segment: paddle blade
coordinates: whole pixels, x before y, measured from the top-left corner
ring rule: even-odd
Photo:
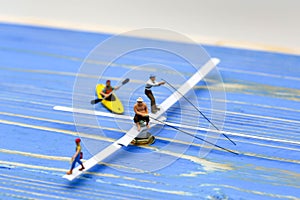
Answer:
[[[92,100],[91,103],[93,105],[98,103],[102,101],[104,99],[94,99],[96,100]]]
[[[123,85],[129,82],[130,80],[131,79],[127,78],[123,81],[122,80],[122,85]]]

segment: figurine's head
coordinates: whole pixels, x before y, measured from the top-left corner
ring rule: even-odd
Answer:
[[[156,80],[156,76],[154,74],[150,74],[150,78],[153,82],[154,81]]]
[[[137,100],[138,105],[139,104],[142,104],[143,102],[142,96],[141,98],[140,96]]]
[[[106,81],[106,85],[108,88],[111,84],[111,81],[109,80]]]
[[[78,144],[82,141],[81,140],[80,138],[76,138],[75,141],[76,144]]]

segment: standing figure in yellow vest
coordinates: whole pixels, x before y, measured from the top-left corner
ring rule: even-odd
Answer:
[[[81,171],[85,169],[85,166],[84,168],[83,164],[80,159],[82,159],[81,145],[80,144],[81,140],[82,139],[78,138],[76,140],[75,138],[76,148],[76,153],[73,155],[72,160],[72,164],[71,169],[66,173],[69,175],[71,175],[73,170],[75,167],[76,162],[78,162],[81,166],[81,168],[79,170]]]

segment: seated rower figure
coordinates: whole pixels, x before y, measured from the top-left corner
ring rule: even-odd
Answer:
[[[102,97],[106,100],[111,101],[115,100],[114,99],[114,95],[113,97],[112,92],[113,90],[117,90],[120,88],[118,87],[112,87],[111,85],[111,81],[109,80],[106,81],[106,85],[105,87],[101,92]]]
[[[147,128],[150,128],[149,123],[150,119],[149,118],[148,108],[146,104],[147,103],[144,103],[142,98],[140,96],[137,100],[137,102],[134,106],[134,113],[135,111],[134,122],[135,122],[137,126],[137,130],[140,131],[141,128],[140,123],[141,120],[145,121],[146,123]]]

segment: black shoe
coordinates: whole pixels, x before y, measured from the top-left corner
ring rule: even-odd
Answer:
[[[84,167],[82,167],[78,170],[81,171],[82,171],[86,168]]]

